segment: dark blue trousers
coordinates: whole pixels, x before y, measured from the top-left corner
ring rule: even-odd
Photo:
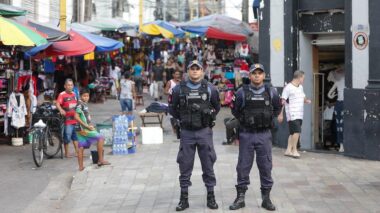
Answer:
[[[271,176],[272,164],[272,146],[271,142],[272,136],[270,130],[266,130],[261,132],[248,132],[242,129],[239,135],[239,154],[238,163],[236,168],[237,174],[237,186],[245,188],[250,184],[250,180],[249,176],[253,163],[255,154],[256,152],[256,161],[259,171],[260,175],[261,189],[272,189],[273,181]]]
[[[211,129],[207,127],[200,130],[194,131],[182,129],[181,133],[181,137],[179,150],[177,158],[177,163],[179,164],[180,174],[179,180],[181,189],[183,191],[187,191],[187,188],[192,185],[190,180],[194,164],[194,159],[196,150],[198,150],[198,154],[200,159],[201,164],[203,173],[202,177],[206,187],[208,191],[213,191],[213,189],[216,184],[216,180],[214,171],[213,167],[216,160],[216,155],[213,144],[213,133]]]

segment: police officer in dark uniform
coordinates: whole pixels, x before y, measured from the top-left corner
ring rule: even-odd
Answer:
[[[216,116],[220,109],[220,103],[218,91],[212,84],[203,79],[204,73],[202,65],[197,61],[192,61],[188,67],[188,74],[189,80],[183,81],[173,89],[172,94],[169,98],[169,112],[174,118],[179,120],[181,130],[180,135],[180,145],[177,160],[179,165],[180,173],[179,182],[180,180],[181,194],[179,203],[175,211],[181,211],[189,207],[188,198],[188,188],[191,184],[190,178],[192,173],[195,153],[197,148],[200,159],[203,173],[202,177],[207,189],[207,206],[211,209],[217,209],[218,205],[215,200],[214,191],[214,186],[217,184],[213,167],[216,160],[216,155],[213,144],[213,134],[212,129]]]
[[[240,139],[238,164],[236,168],[237,174],[237,197],[229,209],[234,210],[239,209],[245,206],[245,193],[250,183],[249,175],[252,167],[255,153],[260,176],[262,200],[262,207],[268,210],[274,211],[275,207],[270,199],[270,193],[273,183],[271,175],[272,165],[272,145],[271,143],[272,137],[270,129],[272,128],[272,119],[279,114],[281,107],[279,96],[275,88],[271,88],[263,83],[265,76],[264,67],[260,64],[253,64],[250,69],[250,78],[251,84],[245,85],[237,91],[234,100],[233,108],[231,109],[232,113],[240,122],[239,140]]]

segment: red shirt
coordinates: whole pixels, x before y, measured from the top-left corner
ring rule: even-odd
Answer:
[[[65,124],[68,125],[72,125],[77,124],[77,122],[74,117],[76,112],[75,111],[76,106],[77,104],[77,100],[76,96],[74,92],[68,93],[65,91],[64,91],[60,93],[57,99],[57,101],[61,106],[66,113],[65,118]]]
[[[243,70],[248,71],[249,70],[248,65],[248,64],[243,62],[241,65],[240,70]]]

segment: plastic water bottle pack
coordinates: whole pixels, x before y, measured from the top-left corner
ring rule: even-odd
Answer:
[[[113,145],[113,154],[116,155],[125,155],[131,153],[135,153],[133,152],[129,152],[129,148],[134,148],[134,145],[133,140],[129,140],[128,138],[129,134],[129,124],[131,120],[131,118],[127,116],[123,115],[121,116],[114,116],[113,120],[114,124]]]

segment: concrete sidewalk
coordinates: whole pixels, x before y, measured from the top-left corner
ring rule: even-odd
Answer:
[[[136,154],[122,156],[110,155],[110,148],[106,150],[106,157],[113,165],[99,168],[91,163],[91,159],[86,159],[85,163],[86,167],[85,171],[76,173],[69,191],[62,202],[54,209],[49,209],[49,212],[160,212],[174,212],[179,199],[180,190],[178,181],[179,171],[176,159],[179,144],[169,126],[168,116],[165,121],[164,144],[158,145],[138,145]],[[360,160],[332,154],[302,153],[301,159],[294,159],[283,156],[284,149],[273,148],[273,176],[275,183],[272,192],[272,199],[279,212],[380,212],[380,163],[375,161]],[[189,196],[190,208],[185,212],[229,212],[228,207],[235,198],[236,173],[235,169],[238,156],[238,146],[222,146],[221,142],[225,136],[223,118],[230,115],[229,109],[224,108],[218,116],[218,122],[214,129],[214,143],[218,159],[215,166],[217,181],[217,186],[215,187],[216,199],[219,205],[219,210],[209,210],[206,206],[206,192],[202,179],[202,173],[199,160],[196,156],[192,179],[193,186],[189,188]],[[246,198],[246,207],[234,212],[265,212],[260,206],[261,202],[259,176],[256,164],[251,170],[251,183]],[[90,109],[96,122],[108,119],[110,115],[118,112],[120,108],[116,100],[111,100],[103,105],[91,105]],[[137,126],[141,119],[136,118]]]

